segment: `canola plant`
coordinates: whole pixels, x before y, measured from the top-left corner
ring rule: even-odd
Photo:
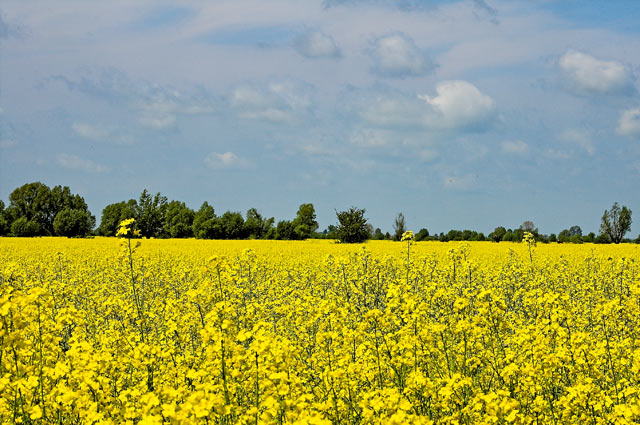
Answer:
[[[536,245],[531,239],[521,244],[413,242],[373,242],[347,246],[329,241],[223,241],[126,239],[133,234],[125,222],[118,239],[2,239],[0,246],[0,422],[30,424],[512,424],[628,424],[640,422],[640,248],[635,245]]]

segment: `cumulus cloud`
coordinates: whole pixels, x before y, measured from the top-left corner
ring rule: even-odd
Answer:
[[[525,155],[529,152],[529,148],[528,144],[521,140],[509,140],[507,141],[503,141],[501,145],[503,152],[511,154],[521,155]]]
[[[622,112],[616,131],[620,135],[634,137],[640,137],[640,108],[634,108]]]
[[[631,73],[622,63],[615,61],[604,61],[587,54],[575,51],[568,51],[559,60],[558,64],[569,86],[569,88],[580,93],[591,94],[603,94],[622,93],[633,89]]]
[[[295,121],[298,115],[305,112],[311,105],[310,97],[307,93],[308,87],[295,84],[292,82],[272,82],[265,87],[249,86],[244,86],[236,88],[231,97],[231,104],[242,118],[267,120],[276,123],[289,123]]]
[[[496,110],[495,103],[491,97],[483,93],[472,84],[465,81],[445,81],[436,85],[436,96],[420,94],[413,97],[389,90],[366,96],[360,100],[356,108],[359,115],[372,126],[383,127],[409,128],[424,129],[432,131],[479,131],[489,127],[496,117]]]
[[[471,83],[464,81],[447,81],[439,83],[436,87],[437,96],[431,97],[427,95],[419,95],[418,97],[434,108],[438,113],[436,116],[430,117],[430,126],[441,126],[447,128],[468,128],[481,126],[494,117],[495,111],[495,103],[492,98],[484,94]]]
[[[244,159],[239,157],[235,154],[231,152],[219,153],[215,152],[211,152],[204,160],[206,166],[212,169],[220,170],[221,169],[244,168],[248,165],[248,161]]]
[[[429,73],[434,69],[434,65],[426,53],[418,48],[412,39],[404,34],[400,33],[396,33],[381,37],[375,40],[370,51],[371,57],[374,63],[373,72],[381,76],[401,78],[412,76],[421,76]]]
[[[301,55],[310,58],[335,58],[340,56],[340,50],[334,39],[330,36],[318,30],[311,30],[299,36],[295,41],[294,46],[297,52]]]
[[[79,157],[75,155],[61,153],[56,156],[57,163],[62,166],[66,168],[88,172],[95,173],[101,173],[107,171],[107,168],[90,160]]]

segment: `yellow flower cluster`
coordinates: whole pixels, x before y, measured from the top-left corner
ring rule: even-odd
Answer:
[[[427,424],[638,423],[640,419],[640,251],[639,246],[539,245],[533,257],[525,244],[417,242],[408,258],[405,244],[376,240],[363,245],[334,244],[329,241],[234,241],[146,240],[134,250],[114,239],[13,239],[3,239],[0,248],[0,423],[168,424]]]

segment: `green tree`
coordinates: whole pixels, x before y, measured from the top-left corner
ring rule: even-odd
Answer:
[[[415,236],[415,241],[423,241],[428,239],[429,235],[429,233],[427,229],[425,228],[421,228]]]
[[[167,207],[167,198],[158,192],[153,197],[145,188],[139,198],[136,207],[136,223],[141,232],[141,236],[146,237],[155,237],[162,236],[163,224]]]
[[[84,236],[90,233],[95,225],[95,217],[86,210],[75,208],[65,208],[56,215],[54,222],[54,230],[56,235],[69,237]]]
[[[176,201],[175,200],[170,202],[167,206],[164,220],[163,231],[165,234],[172,238],[187,238],[193,236],[193,229],[192,229],[195,213],[192,209],[188,208],[184,202]]]
[[[102,211],[102,215],[100,225],[97,230],[98,234],[105,236],[114,236],[118,229],[120,221],[136,217],[136,210],[137,200],[131,199],[128,201],[123,201],[107,205]]]
[[[558,233],[557,238],[558,243],[566,243],[570,242],[570,239],[572,235],[568,229],[563,229],[562,231]]]
[[[7,235],[7,234],[10,230],[10,224],[6,217],[6,213],[4,201],[0,200],[0,236],[2,236]]]
[[[291,223],[293,227],[294,239],[307,239],[317,230],[318,226],[315,210],[313,204],[308,203],[306,204],[301,204],[298,209],[296,218]]]
[[[398,213],[394,221],[393,228],[394,230],[394,234],[393,239],[396,241],[400,241],[404,232],[406,231],[406,225],[405,218],[402,212]]]
[[[282,220],[277,223],[275,234],[275,239],[282,240],[290,240],[295,238],[294,226],[291,221],[286,220]]]
[[[505,228],[501,226],[499,226],[494,229],[494,230],[489,236],[494,242],[498,242],[502,241],[504,237],[507,232]]]
[[[192,228],[193,234],[196,238],[203,239],[212,239],[216,237],[216,218],[214,208],[205,201],[201,206],[194,216]]]
[[[15,227],[23,230],[20,236],[26,236],[25,232],[30,233],[34,231],[37,227],[37,233],[30,236],[53,234],[53,219],[50,212],[52,208],[51,197],[51,191],[49,187],[40,182],[28,183],[13,190],[9,197],[10,203],[8,210],[8,214],[12,223],[21,218],[25,218]],[[33,222],[38,224],[38,226],[29,225],[26,227],[25,222]],[[12,234],[17,235],[13,230],[13,223],[12,226]]]
[[[243,239],[245,236],[244,229],[244,219],[241,213],[237,212],[233,212],[227,211],[221,216],[218,219],[216,224],[223,239]]]
[[[40,223],[34,220],[29,220],[24,216],[22,216],[13,221],[11,225],[11,235],[19,237],[31,237],[41,235],[42,231]]]
[[[608,237],[610,241],[617,244],[621,242],[624,236],[630,229],[632,221],[631,217],[632,211],[625,206],[620,207],[616,201],[610,210],[604,212],[600,229],[600,233]]]
[[[351,207],[349,210],[338,212],[336,214],[338,221],[338,225],[336,231],[339,240],[343,243],[360,243],[365,241],[369,238],[369,233],[367,229],[367,219],[364,217],[365,209],[359,209],[355,207]]]
[[[261,239],[266,237],[272,227],[273,227],[274,219],[273,217],[266,219],[258,212],[256,208],[250,208],[246,214],[246,219],[244,223],[245,229],[244,233],[250,238],[255,239]]]
[[[571,237],[575,236],[579,236],[581,237],[583,233],[581,227],[577,225],[573,225],[569,230],[570,235]]]
[[[376,240],[383,240],[385,239],[385,235],[384,234],[381,230],[380,228],[376,228],[373,235],[373,239]]]

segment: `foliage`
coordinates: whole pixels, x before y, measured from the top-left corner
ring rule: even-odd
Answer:
[[[80,236],[84,236],[88,235],[95,225],[95,219],[87,210],[66,207],[57,214],[54,220],[54,230],[56,235],[69,237]]]
[[[23,216],[14,220],[11,225],[11,235],[19,237],[30,237],[37,236],[42,234],[42,229],[40,223],[34,219],[35,220],[29,220]]]
[[[427,240],[429,236],[429,231],[425,228],[421,228],[415,236],[415,241],[420,241]]]
[[[184,202],[176,201],[172,201],[168,203],[166,210],[163,227],[163,233],[172,238],[187,238],[193,236],[193,230],[192,228],[195,214],[193,210],[187,207]]]
[[[193,234],[196,238],[203,239],[212,239],[216,237],[216,218],[214,208],[205,201],[201,206],[194,216],[192,228]]]
[[[136,217],[137,201],[131,198],[128,202],[123,201],[107,205],[102,211],[102,215],[100,225],[97,231],[98,234],[104,236],[114,236],[118,229],[118,226],[121,221]]]
[[[308,203],[306,204],[300,204],[296,217],[292,222],[293,232],[291,239],[306,239],[310,237],[312,233],[316,231],[318,227],[315,210],[313,204]]]
[[[394,221],[393,228],[394,232],[393,239],[396,241],[400,241],[404,232],[406,231],[406,225],[405,218],[402,212],[401,212],[399,213],[398,213]]]
[[[162,236],[164,218],[167,208],[167,198],[158,192],[153,197],[145,188],[139,198],[135,208],[136,213],[135,218],[137,225],[140,230],[143,237],[157,237]]]
[[[602,221],[600,229],[601,234],[607,236],[611,242],[616,243],[616,244],[621,242],[624,236],[630,229],[632,221],[631,217],[632,211],[625,206],[624,205],[621,209],[616,201],[609,211],[605,211],[602,217]]]
[[[502,241],[507,232],[505,228],[501,226],[495,228],[493,232],[490,234],[490,238],[495,242],[499,242]]]
[[[344,243],[361,243],[365,241],[369,238],[369,233],[367,229],[367,219],[364,217],[365,209],[359,209],[355,207],[351,207],[350,209],[336,213],[338,224],[336,229],[336,233],[339,240]]]

